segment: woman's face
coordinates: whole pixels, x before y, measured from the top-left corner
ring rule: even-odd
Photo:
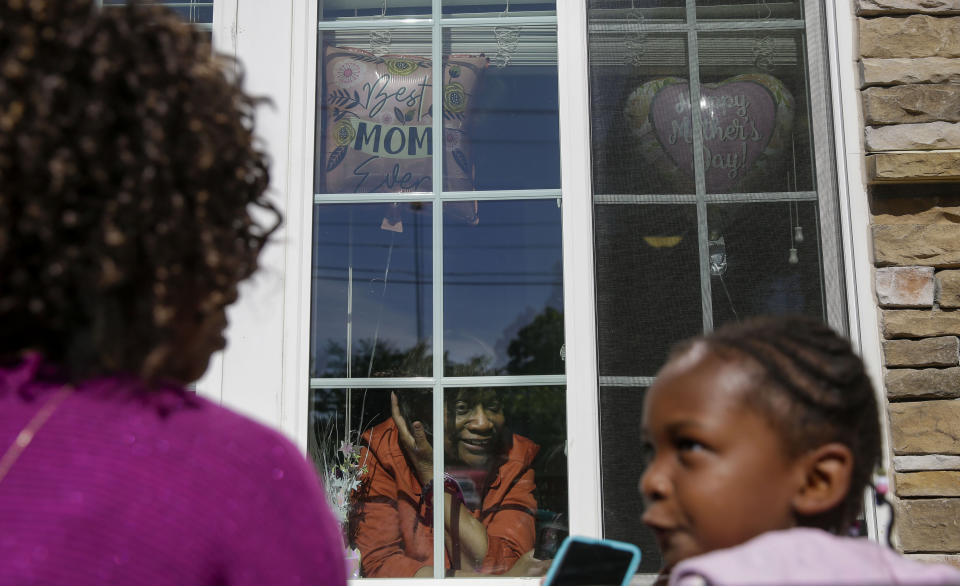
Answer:
[[[506,422],[502,404],[495,391],[486,391],[461,391],[454,402],[451,411],[453,422],[447,421],[448,432],[445,439],[447,451],[470,468],[479,468],[487,466],[493,457],[500,451],[501,445],[500,438]]]

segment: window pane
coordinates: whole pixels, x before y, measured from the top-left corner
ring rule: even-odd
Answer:
[[[810,41],[800,1],[740,3],[727,0],[689,0],[683,4],[591,0],[588,5],[594,179],[596,268],[604,523],[605,535],[638,543],[644,551],[642,571],[655,571],[661,562],[654,541],[640,523],[641,498],[636,486],[643,465],[620,446],[625,433],[638,431],[643,395],[674,343],[725,323],[760,314],[804,313],[842,323],[843,302],[838,269],[840,255],[833,238],[823,238],[819,224],[826,209],[835,210],[834,182],[816,180],[832,167],[828,145],[830,122],[826,102],[810,100],[810,79],[823,80],[822,63],[807,63],[806,54],[816,54],[823,46],[819,36]],[[815,152],[811,135],[825,132]],[[680,14],[694,8],[688,21]]]
[[[696,206],[661,204],[637,205],[606,205],[595,206],[595,223],[599,369],[600,376],[653,376],[662,364],[673,343],[702,331],[702,322],[696,215]]]
[[[689,76],[686,34],[646,34],[632,21],[624,17],[616,21],[602,22],[590,36],[591,68],[591,102],[593,181],[595,194],[686,194],[696,192],[689,151],[691,117],[686,80]]]
[[[466,525],[461,528],[461,538],[454,548],[459,554],[459,569],[491,574],[501,574],[509,569],[524,552],[534,549],[540,559],[552,559],[568,530],[567,469],[565,446],[565,390],[559,387],[536,388],[449,388],[445,392],[447,431],[446,473],[460,486],[464,503],[485,529],[489,548],[485,556],[479,556],[471,547],[470,535],[480,533]]]
[[[731,20],[739,22],[748,22],[752,20],[764,21],[774,19],[803,19],[803,4],[800,0],[769,2],[765,0],[760,0],[753,2],[735,2],[731,0],[696,0],[696,11],[697,19],[712,20]]]
[[[763,31],[700,35],[701,111],[707,193],[734,193],[804,191],[813,189],[813,166],[803,36],[801,32],[792,30],[767,30]],[[686,158],[688,168],[692,151],[688,146]]]
[[[534,548],[541,558],[552,558],[568,530],[565,395],[564,387],[518,387],[514,388],[450,388],[445,390],[445,471],[457,484],[468,514],[479,522],[459,524],[456,543],[448,538],[446,567],[499,575],[510,568],[520,555]],[[414,425],[423,425],[428,443],[432,443],[433,395],[430,389],[313,389],[310,394],[308,450],[323,478],[329,502],[342,525],[348,545],[358,550],[363,577],[410,577],[419,567],[432,565],[432,499],[421,498],[424,485],[414,459],[398,440],[399,422],[391,416],[391,394],[395,394],[403,424],[412,432]],[[479,532],[486,535],[487,555],[479,558],[471,548],[471,539]],[[460,564],[452,564],[454,549],[458,549]],[[353,481],[359,481],[358,491],[352,491]],[[445,492],[456,494],[453,483]]]
[[[310,394],[308,451],[320,472],[331,508],[341,524],[349,551],[352,577],[410,577],[420,566],[432,564],[432,529],[420,520],[426,516],[428,499],[416,474],[411,467],[397,438],[398,427],[391,415],[391,394],[395,392],[405,421],[417,421],[429,427],[432,417],[432,391],[428,389],[313,389]]]
[[[444,203],[444,369],[447,376],[562,374],[563,314],[561,237],[560,209],[555,199],[519,201],[465,201]]]
[[[314,243],[311,297],[311,377],[374,377],[427,376],[432,373],[432,203],[385,203],[345,205],[327,204],[314,206]]]
[[[320,0],[320,21],[380,18],[392,19],[413,17],[424,18],[431,18],[431,0]]]
[[[662,560],[654,534],[641,521],[643,510],[643,501],[639,488],[639,483],[645,464],[642,458],[643,453],[635,441],[624,441],[639,434],[646,388],[640,387],[600,387],[600,446],[603,493],[603,529],[605,537],[637,544],[642,552],[641,564],[638,571],[642,573],[652,573],[659,570]]]
[[[533,14],[554,14],[556,9],[556,0],[516,0],[509,2],[501,0],[442,0],[443,14],[457,17],[501,15],[505,17],[510,16],[525,16]]]
[[[816,201],[797,202],[725,204],[710,206],[711,276],[715,325],[752,316],[768,314],[804,314],[819,318],[825,318],[822,269]]]
[[[381,56],[375,55],[376,44],[370,35],[376,31],[321,32],[322,70],[320,76],[321,90],[318,97],[318,118],[317,153],[315,179],[317,193],[371,193],[428,192],[432,191],[432,62],[430,58],[429,30],[397,30],[391,49],[397,52]],[[447,64],[447,70],[455,64],[462,73],[463,85],[472,87],[486,60],[474,59]],[[461,180],[455,187],[464,187]]]
[[[452,69],[444,87],[445,169],[446,189],[451,190],[460,177],[469,177],[473,184],[468,189],[498,190],[560,188],[560,177],[556,26],[529,26],[459,28],[445,31],[446,54],[451,62],[477,55],[489,55],[489,64],[482,73],[482,81],[471,92],[468,75]]]
[[[141,0],[140,4],[151,5],[162,5],[169,8],[176,13],[187,22],[195,24],[204,25],[198,28],[209,30],[213,22],[213,0]],[[129,0],[101,0],[102,7],[112,7],[125,5],[129,3]]]
[[[649,24],[681,23],[686,20],[684,0],[591,0],[588,4],[590,16],[591,29],[597,25],[622,24],[629,23],[632,28]]]

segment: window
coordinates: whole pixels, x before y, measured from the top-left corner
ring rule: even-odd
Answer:
[[[641,571],[655,572],[660,562],[652,536],[637,522],[642,504],[636,485],[643,468],[626,436],[639,425],[644,392],[676,341],[752,315],[801,313],[823,318],[842,328],[845,322],[837,232],[836,192],[826,98],[818,2],[733,2],[726,0],[588,1],[592,167],[595,237],[604,535],[637,543],[644,550]]]
[[[188,0],[184,1],[166,0],[148,0],[141,2],[144,4],[153,4],[164,5],[170,8],[181,16],[185,21],[196,25],[199,29],[207,31],[212,30],[213,18],[213,0],[201,1],[203,0]],[[120,6],[126,4],[128,0],[99,0],[100,5],[104,7]]]
[[[340,0],[285,4],[240,0],[217,3],[225,18],[216,25],[244,64],[254,93],[271,95],[275,104],[259,121],[274,156],[273,178],[288,224],[231,320],[230,344],[212,386],[200,390],[290,433],[321,467],[353,460],[338,449],[392,419],[392,393],[404,418],[438,434],[460,411],[481,412],[540,447],[534,462],[534,547],[542,549],[565,532],[622,539],[642,545],[645,574],[659,566],[655,545],[642,528],[637,482],[642,466],[631,449],[645,391],[674,341],[759,312],[796,311],[824,317],[836,328],[846,330],[843,284],[854,277],[840,263],[837,192],[822,7],[818,0],[740,2],[732,0],[560,0],[556,2],[465,0]],[[456,475],[465,501],[474,508],[487,480],[436,450],[432,484],[442,483],[441,469]],[[427,510],[418,479],[408,477],[407,506],[421,515],[417,531],[440,525],[443,507]],[[417,555],[444,557],[448,545],[431,532]],[[384,575],[411,575],[410,566]]]
[[[554,2],[528,2],[518,5],[457,1],[387,2],[325,1],[319,14],[311,295],[309,429],[308,448],[333,488],[332,503],[338,509],[335,464],[347,463],[347,477],[365,464],[367,480],[352,511],[341,510],[347,542],[358,549],[363,577],[408,577],[425,568],[438,578],[447,572],[502,574],[528,549],[551,556],[568,525],[565,407],[564,324],[556,15]],[[412,431],[415,423],[424,427],[432,454],[420,458],[397,439],[400,424]],[[444,481],[468,517],[443,520],[444,508],[430,506]],[[477,525],[482,528],[484,552],[471,547]],[[351,460],[353,445],[366,449]]]

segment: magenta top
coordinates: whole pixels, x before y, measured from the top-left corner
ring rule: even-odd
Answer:
[[[168,388],[146,395],[136,393],[141,384],[130,378],[114,377],[84,382],[60,405],[0,483],[0,584],[21,586],[43,584],[151,586],[345,584],[345,571],[340,531],[327,508],[317,475],[296,447],[278,433],[179,388]],[[61,384],[38,381],[39,358],[33,356],[13,369],[0,369],[0,454],[6,451],[20,431]]]

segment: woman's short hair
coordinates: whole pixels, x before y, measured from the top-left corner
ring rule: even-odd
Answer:
[[[209,41],[167,9],[136,5],[99,11],[90,0],[31,1],[4,0],[0,11],[0,319],[5,333],[0,338],[0,361],[16,361],[24,351],[39,350],[71,378],[126,371],[149,379],[166,377],[164,361],[155,358],[173,350],[174,328],[220,310],[234,298],[237,283],[254,272],[259,253],[281,218],[264,194],[269,182],[267,157],[253,139],[254,111],[259,101],[243,93],[235,64],[213,56]]]

